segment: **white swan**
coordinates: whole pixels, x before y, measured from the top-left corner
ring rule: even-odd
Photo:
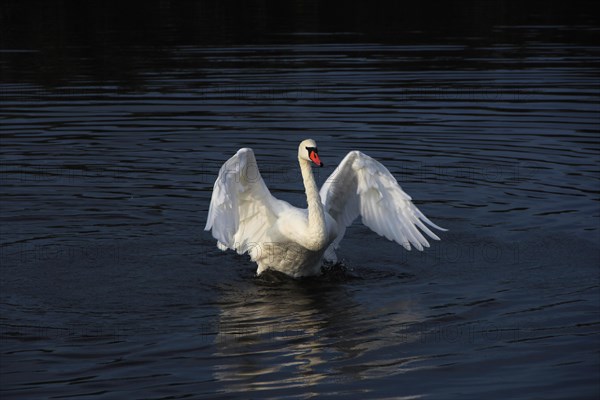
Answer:
[[[335,251],[344,235],[346,228],[360,215],[364,224],[377,233],[402,245],[409,251],[412,243],[419,251],[430,244],[417,227],[433,239],[440,240],[422,221],[439,230],[446,230],[434,224],[418,210],[387,168],[377,161],[358,151],[349,152],[318,192],[311,168],[311,161],[322,167],[315,141],[308,139],[301,142],[298,151],[298,157],[306,193],[308,209],[300,209],[272,196],[260,175],[252,149],[242,148],[222,166],[214,186],[205,230],[212,230],[212,236],[218,240],[217,246],[222,250],[232,249],[241,254],[248,252],[252,260],[258,264],[257,275],[270,268],[294,277],[300,277],[320,274],[323,259],[336,262]]]

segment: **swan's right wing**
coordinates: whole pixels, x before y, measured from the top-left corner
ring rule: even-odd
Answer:
[[[345,230],[358,216],[362,216],[362,222],[376,233],[400,244],[408,250],[413,246],[420,250],[424,247],[429,247],[429,243],[419,229],[433,239],[440,240],[423,222],[439,230],[446,230],[434,224],[413,204],[409,195],[403,191],[396,180],[386,167],[372,158],[358,151],[352,151],[346,156],[321,188],[320,193],[321,199],[325,209],[336,221],[338,226],[338,236],[332,246],[336,248],[343,237]]]
[[[205,230],[211,230],[214,238],[218,240],[218,247],[223,250],[228,248],[236,250],[240,255],[248,251],[252,254],[251,250],[261,243],[266,241],[267,229],[273,225],[284,202],[273,197],[266,186],[259,171],[252,149],[248,148],[242,148],[222,166],[215,182],[208,214]]]

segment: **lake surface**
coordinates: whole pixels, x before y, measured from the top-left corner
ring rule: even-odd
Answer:
[[[533,23],[521,19],[498,21],[480,8],[460,14],[462,20],[480,19],[477,28],[447,32],[419,30],[416,23],[382,32],[373,18],[357,26],[310,25],[321,14],[297,9],[298,25],[267,32],[273,13],[248,12],[251,21],[267,21],[254,32],[216,12],[214,22],[207,14],[163,2],[138,18],[149,23],[135,29],[109,19],[111,11],[101,10],[93,29],[84,17],[74,28],[67,11],[49,6],[22,16],[20,5],[8,6],[3,17],[15,23],[0,48],[1,178],[0,395],[3,399],[64,398],[261,398],[592,399],[600,396],[600,256],[599,31],[596,25],[555,15]],[[295,153],[300,139],[315,138],[325,168],[314,170],[320,185],[349,150],[360,150],[385,164],[431,221],[449,229],[426,252],[408,252],[356,222],[347,232],[338,254],[346,267],[315,279],[293,280],[270,274],[258,278],[248,257],[218,250],[210,234],[203,231],[214,180],[221,165],[241,147],[253,147],[264,179],[274,195],[305,208],[305,199]],[[152,30],[153,10],[169,16]],[[42,34],[23,33],[39,22]]]

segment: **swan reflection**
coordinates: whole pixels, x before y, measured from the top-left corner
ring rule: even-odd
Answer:
[[[349,368],[347,363],[354,364],[354,360],[372,351],[378,352],[388,346],[404,345],[412,340],[406,332],[406,323],[416,321],[418,317],[410,303],[393,303],[393,312],[388,312],[388,306],[375,305],[374,310],[353,300],[352,286],[315,279],[299,281],[281,277],[275,273],[269,273],[242,285],[246,287],[223,290],[215,340],[216,355],[222,360],[229,360],[215,368],[214,377],[224,383],[227,391],[269,390],[299,386],[307,387],[321,382],[334,383],[350,380],[358,380],[377,373],[377,369],[369,371],[368,364],[360,368]],[[373,325],[373,319],[381,317],[382,311],[385,317],[381,324]]]

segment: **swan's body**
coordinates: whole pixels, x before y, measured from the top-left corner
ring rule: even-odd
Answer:
[[[323,260],[336,261],[335,252],[348,226],[360,215],[363,223],[377,233],[404,246],[409,251],[412,245],[421,251],[430,244],[417,227],[433,239],[440,240],[423,222],[440,230],[444,230],[431,222],[419,211],[388,170],[381,163],[358,151],[350,151],[319,191],[315,183],[310,162],[322,166],[314,140],[308,139],[299,145],[298,157],[307,197],[308,209],[300,209],[272,196],[259,173],[253,151],[248,148],[241,149],[223,165],[215,182],[205,230],[212,230],[212,234],[218,241],[218,247],[223,250],[232,249],[242,254],[247,252],[258,265],[257,275],[270,268],[294,277],[316,275],[320,273]]]

